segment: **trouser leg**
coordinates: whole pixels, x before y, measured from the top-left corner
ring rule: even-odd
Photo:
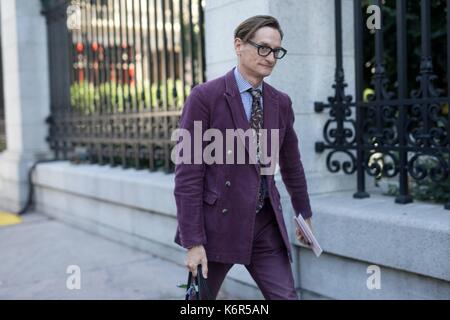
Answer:
[[[264,206],[256,215],[254,234],[251,263],[246,267],[261,291],[265,299],[270,299],[297,300],[298,298],[295,288],[291,266],[286,247],[284,243],[276,221],[275,214],[269,200],[267,199]]]
[[[229,264],[211,261],[208,261],[208,275],[206,281],[210,290],[213,299],[216,299],[217,295],[224,280],[228,272],[233,265],[234,264]]]

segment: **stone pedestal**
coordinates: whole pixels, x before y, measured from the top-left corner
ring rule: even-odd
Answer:
[[[44,119],[49,115],[50,105],[46,25],[44,16],[40,14],[41,5],[39,0],[0,0],[1,10],[2,50],[6,135],[7,149],[0,154],[0,209],[16,212],[20,210],[25,203],[28,192],[27,181],[28,170],[37,159],[52,157],[45,139],[47,135],[47,126]]]

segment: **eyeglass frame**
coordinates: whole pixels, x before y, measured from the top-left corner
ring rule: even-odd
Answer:
[[[262,45],[258,44],[250,40],[245,41],[247,42],[253,46],[254,47],[258,49],[258,55],[265,57],[269,56],[272,53],[274,53],[274,58],[280,60],[278,59],[282,59],[287,53],[287,51],[286,49],[282,47],[274,48],[268,47],[270,46]],[[266,55],[261,54],[260,51],[261,48],[269,48],[270,50],[270,52]],[[280,53],[280,51],[284,53],[282,57],[278,58],[275,55],[275,51],[277,51],[277,49]]]

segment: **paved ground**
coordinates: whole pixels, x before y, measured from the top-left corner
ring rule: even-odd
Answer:
[[[36,213],[26,214],[22,223],[8,226],[0,226],[0,299],[183,299],[184,289],[178,288],[177,284],[186,283],[187,275],[185,268],[146,253],[66,225],[58,221]],[[73,274],[67,273],[67,268],[72,265],[80,267],[81,281],[81,288],[73,290],[67,288],[67,278],[73,279]],[[218,299],[228,298],[220,292]]]

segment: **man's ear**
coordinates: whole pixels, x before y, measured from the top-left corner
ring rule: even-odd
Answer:
[[[238,56],[240,56],[241,52],[240,53],[242,46],[242,40],[239,38],[235,38],[234,43],[235,51]]]

